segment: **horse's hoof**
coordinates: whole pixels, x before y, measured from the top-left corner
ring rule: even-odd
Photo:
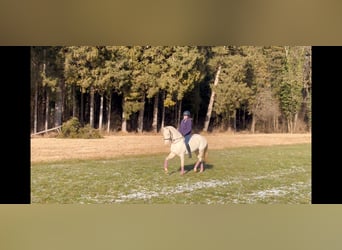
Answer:
[[[164,171],[167,175],[168,173],[168,169],[164,169]]]
[[[194,169],[194,172],[197,172],[197,169]]]

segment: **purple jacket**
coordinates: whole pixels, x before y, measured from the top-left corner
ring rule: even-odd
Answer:
[[[187,120],[183,119],[180,124],[179,132],[184,136],[190,134],[192,130],[192,121],[189,117]]]

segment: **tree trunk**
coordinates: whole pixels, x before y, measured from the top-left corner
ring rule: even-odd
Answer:
[[[63,103],[63,87],[64,83],[63,79],[59,79],[58,81],[58,85],[56,89],[56,94],[55,111],[55,127],[62,125],[62,121]]]
[[[75,84],[72,84],[72,105],[73,107],[72,112],[72,116],[75,117],[76,117],[76,89]]]
[[[162,115],[161,128],[163,128],[165,123],[165,107],[164,103],[165,99],[165,91],[163,91],[162,98],[163,102],[162,100]]]
[[[251,131],[253,133],[255,133],[255,129],[256,121],[255,115],[252,115]]]
[[[142,133],[143,131],[144,116],[145,100],[145,94],[143,94],[142,99],[142,107],[139,111],[138,120],[138,129],[137,129],[139,133]]]
[[[243,106],[243,111],[242,122],[242,126],[243,130],[245,130],[246,124],[246,108],[247,107]]]
[[[99,120],[99,128],[100,132],[102,130],[103,116],[103,102],[104,96],[103,98],[103,93],[101,93],[100,98],[100,105]]]
[[[210,100],[208,106],[207,112],[204,125],[203,131],[206,132],[208,131],[210,121],[212,112],[213,104],[214,104],[215,92],[213,88],[211,91],[211,95]],[[220,65],[216,74],[214,82],[214,86],[217,86],[221,69],[221,65]]]
[[[93,86],[90,86],[90,117],[89,115],[90,121],[90,127],[93,128],[94,128],[94,91],[95,93],[94,88]]]
[[[233,112],[233,124],[234,132],[236,132],[237,128],[237,120],[236,122],[237,118],[237,113],[235,109]]]
[[[178,108],[176,118],[176,122],[177,126],[175,127],[179,128],[181,117],[182,102],[181,100],[179,101],[178,102]]]
[[[178,120],[177,115],[178,117],[177,113],[178,115],[178,101],[176,101],[176,104],[172,107],[173,117],[173,124],[175,128],[178,128]]]
[[[107,130],[108,134],[110,132],[110,128],[111,114],[111,94],[109,94],[107,98]]]
[[[49,129],[48,128],[49,120],[49,104],[50,98],[48,88],[49,87],[45,86],[46,96],[45,111],[45,130]]]
[[[80,122],[83,127],[84,124],[84,94],[82,90],[81,91],[81,101],[80,116]]]
[[[37,133],[37,129],[38,113],[38,82],[36,79],[36,83],[34,97],[34,121],[33,132],[36,133]]]
[[[231,116],[231,112],[228,111],[228,118],[225,120],[227,120],[227,124],[226,122],[227,126],[226,127],[228,132],[231,132],[233,130],[232,125],[232,121],[231,123],[232,117]]]
[[[154,99],[153,114],[153,119],[152,126],[153,132],[157,133],[158,131],[158,126],[157,128],[158,122],[158,108],[159,96],[159,92],[155,95]]]
[[[290,118],[288,118],[287,121],[288,133],[292,133],[292,122]]]
[[[291,132],[296,132],[297,128],[298,114],[297,112],[294,116],[293,127],[293,131]]]
[[[125,99],[123,96],[122,101],[122,122],[121,131],[125,133],[127,132],[127,121],[125,113]]]

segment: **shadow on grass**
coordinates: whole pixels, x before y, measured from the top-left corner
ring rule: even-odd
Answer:
[[[184,166],[185,174],[187,174],[189,172],[193,172],[194,166],[194,164],[188,164]],[[214,166],[210,164],[204,164],[204,169],[203,173],[204,172],[213,168]],[[179,167],[177,171],[173,171],[169,173],[172,174],[173,174],[177,172],[180,172],[181,168]],[[197,168],[197,173],[199,173],[200,169],[200,164]]]

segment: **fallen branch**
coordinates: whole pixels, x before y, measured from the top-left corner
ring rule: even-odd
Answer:
[[[31,134],[32,135],[36,135],[46,133],[50,131],[57,130],[58,134],[59,132],[60,134],[61,130],[62,125],[52,128],[42,131]]]

